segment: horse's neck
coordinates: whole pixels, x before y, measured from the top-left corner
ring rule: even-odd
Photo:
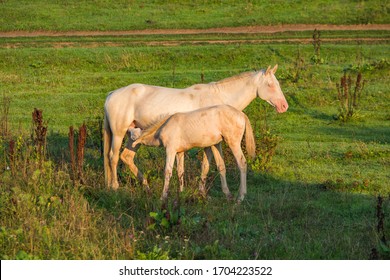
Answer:
[[[217,87],[223,103],[227,104],[241,111],[247,107],[256,97],[256,85],[252,82],[254,79],[253,77],[249,77],[238,81],[229,82],[225,84],[219,85],[217,83]]]

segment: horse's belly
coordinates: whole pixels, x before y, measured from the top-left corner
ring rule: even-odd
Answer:
[[[222,141],[222,138],[220,134],[208,134],[204,133],[206,134],[198,134],[188,135],[187,140],[188,141],[183,141],[182,148],[183,151],[188,150],[195,147],[202,148],[208,147],[216,144]]]

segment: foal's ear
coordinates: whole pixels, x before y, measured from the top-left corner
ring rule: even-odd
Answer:
[[[274,75],[277,70],[278,66],[277,64],[276,64],[271,71],[272,71],[272,72]]]

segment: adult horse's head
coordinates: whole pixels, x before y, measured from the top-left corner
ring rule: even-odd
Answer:
[[[274,107],[278,113],[282,113],[286,112],[288,108],[288,104],[283,93],[281,89],[278,81],[274,75],[276,71],[278,66],[276,64],[271,70],[271,66],[265,71],[263,73],[263,79],[259,79],[257,86],[257,96],[266,101]]]

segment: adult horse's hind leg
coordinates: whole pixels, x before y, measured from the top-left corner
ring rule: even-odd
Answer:
[[[145,179],[142,173],[135,164],[134,162],[134,158],[138,149],[139,149],[140,145],[135,146],[137,147],[132,147],[132,143],[135,142],[129,137],[128,136],[128,141],[126,145],[126,147],[121,154],[121,160],[128,165],[131,171],[146,188],[149,189],[149,187],[146,177]]]
[[[117,167],[119,159],[119,153],[123,138],[123,136],[118,135],[120,136],[113,136],[112,141],[112,152],[110,152],[110,167],[112,176],[111,181],[112,182],[111,186],[114,190],[118,189],[119,186],[117,174]]]

